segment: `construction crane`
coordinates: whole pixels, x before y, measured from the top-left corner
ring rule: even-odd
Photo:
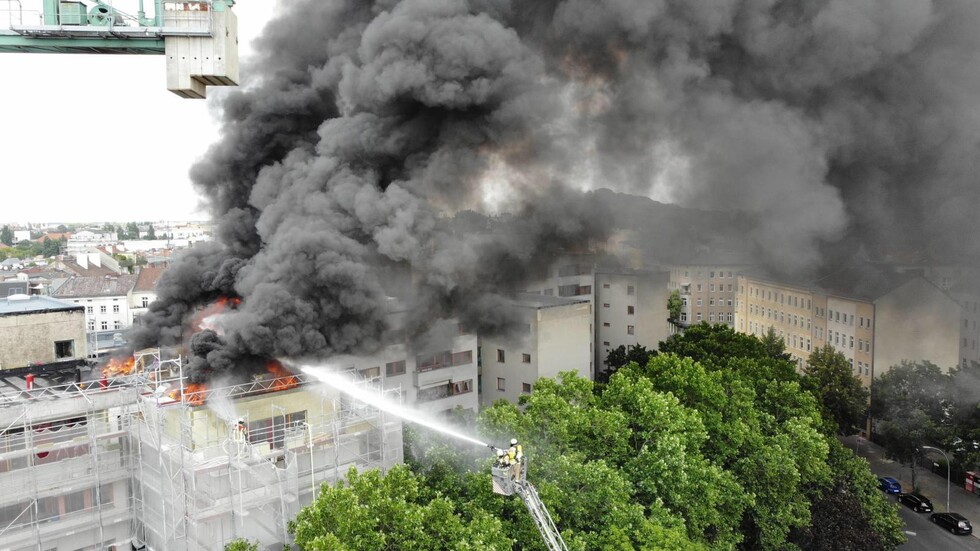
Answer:
[[[239,80],[237,17],[233,12],[234,0],[196,0],[182,1],[148,0],[154,7],[151,15],[144,10],[144,0],[0,0],[0,52],[17,53],[72,53],[166,55],[167,65],[167,89],[184,98],[205,98],[207,86],[236,86]],[[123,8],[133,8],[137,10],[135,15]]]
[[[549,551],[568,551],[567,547],[555,525],[547,508],[540,498],[535,487],[526,479],[527,463],[527,458],[523,457],[511,465],[503,465],[496,463],[492,466],[493,492],[505,496],[516,495],[521,498],[546,544]]]

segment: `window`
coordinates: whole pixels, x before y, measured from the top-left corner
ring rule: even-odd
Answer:
[[[631,296],[635,294],[635,288],[633,285],[629,285],[628,287],[627,285],[627,295],[629,295]]]
[[[710,272],[709,273],[709,278],[713,278],[715,277],[715,273],[716,272],[712,271]]]
[[[712,311],[710,314],[709,312],[709,320],[710,322],[714,322],[715,320],[715,315]]]
[[[367,368],[358,370],[358,374],[363,378],[368,380],[376,378],[380,376],[380,366],[376,366]]]
[[[710,306],[714,306],[715,302],[715,298],[713,297],[709,297],[709,304]]]
[[[119,321],[115,321],[113,324],[113,329],[118,330],[122,328],[122,323]]]
[[[100,313],[104,313],[103,314],[107,313],[107,307],[106,305],[102,305],[101,307],[100,305]]]
[[[709,292],[714,292],[715,290],[715,283],[714,285],[713,283],[709,285]]]
[[[697,291],[700,292],[702,291],[702,284],[698,283],[697,286]]]
[[[684,306],[688,306],[688,298],[686,297],[682,297],[682,305]]]
[[[630,335],[634,335],[635,333],[634,326],[632,325],[627,325],[627,334]]]
[[[627,306],[627,314],[630,315],[634,315],[635,313],[635,307],[631,305]]]
[[[853,349],[854,347],[854,338],[855,337],[851,336],[849,338],[849,348]]]
[[[531,355],[527,353],[523,353],[522,356],[522,363],[531,363]]]
[[[64,341],[55,341],[55,359],[61,359],[70,358],[74,356],[74,351],[73,340],[68,340]]]
[[[702,298],[698,298],[697,301],[697,306],[699,307],[703,306],[703,300]]]
[[[505,351],[501,349],[497,349],[497,362],[500,363],[504,363],[505,361]],[[499,380],[497,381],[501,380],[503,379],[497,379]]]
[[[685,312],[681,312],[681,316],[680,319],[682,322],[686,322],[687,320],[687,313]]]
[[[610,346],[610,342],[608,341],[603,341],[603,346]]]
[[[147,308],[149,303],[149,298],[145,296],[141,298],[141,307],[146,308]]]
[[[729,323],[733,322],[733,313],[727,313],[727,320]]]
[[[608,303],[603,303],[603,308],[609,308],[610,306],[610,304]]]
[[[505,391],[505,379],[503,378],[498,377],[497,380],[497,390],[500,391]]]
[[[101,321],[101,329],[104,330],[108,330],[108,323],[107,321],[103,321],[102,323]]]
[[[386,376],[394,376],[401,375],[406,373],[406,360],[400,360],[398,361],[386,363]]]
[[[89,314],[93,314],[94,312],[94,310],[92,306],[87,306],[86,309],[86,313]]]
[[[697,321],[700,322],[701,322],[703,318],[701,312],[698,312],[696,316]]]
[[[532,390],[532,385],[529,383],[522,383],[522,392],[526,394],[530,394]]]
[[[95,321],[93,320],[88,320],[88,325],[87,330],[90,332],[95,331]]]
[[[120,309],[118,304],[114,304],[113,307],[113,313],[119,313]]]
[[[734,291],[733,290],[733,286],[732,284],[728,284],[727,289],[730,292]]]
[[[610,327],[610,322],[603,322],[603,327]]]
[[[610,288],[610,284],[606,283],[604,283],[603,286],[604,289],[608,289]]]

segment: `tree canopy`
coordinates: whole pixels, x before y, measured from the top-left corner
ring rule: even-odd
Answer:
[[[645,364],[626,363],[602,386],[565,371],[556,379],[540,379],[518,405],[501,400],[478,414],[475,429],[492,443],[520,438],[529,461],[528,478],[537,487],[570,549],[761,549],[765,550],[830,549],[833,539],[870,542],[867,549],[892,549],[904,540],[895,507],[882,497],[866,464],[842,447],[828,427],[822,402],[806,389],[792,362],[754,337],[737,334],[730,327],[704,324],[662,343],[660,353],[648,356]],[[302,549],[470,549],[465,544],[479,541],[483,548],[542,550],[545,545],[519,499],[492,494],[489,472],[489,454],[429,435],[425,445],[407,444],[406,467],[395,468],[386,475],[353,473],[347,486],[327,490],[290,525]],[[460,546],[440,547],[434,538]]]
[[[834,422],[834,430],[843,435],[853,434],[858,429],[864,427],[867,415],[869,392],[854,374],[853,369],[843,353],[835,350],[832,345],[827,344],[822,347],[814,350],[803,370],[803,385],[820,401],[826,417]]]

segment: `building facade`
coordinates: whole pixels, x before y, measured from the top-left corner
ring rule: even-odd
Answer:
[[[84,307],[45,296],[30,296],[19,294],[8,297],[0,297],[0,370],[23,368],[34,365],[83,360],[87,355]]]
[[[736,313],[736,330],[762,338],[771,327],[786,344],[786,350],[801,369],[813,351],[828,343],[848,360],[854,373],[866,387],[870,387],[872,379],[904,361],[930,361],[946,369],[960,364],[962,306],[947,293],[920,275],[874,269],[856,268],[843,270],[809,284],[786,283],[756,275],[740,276]]]
[[[682,328],[703,322],[724,324],[735,327],[735,300],[738,289],[738,274],[750,266],[742,264],[710,265],[691,264],[670,266],[669,290],[678,291],[682,301],[682,309],[678,323]]]
[[[515,334],[498,337],[481,336],[479,340],[480,406],[487,407],[497,400],[504,399],[516,404],[522,395],[531,393],[535,382],[541,377],[554,378],[562,371],[573,371],[583,378],[591,379],[591,364],[592,304],[584,298],[568,298],[540,295],[525,294],[520,296],[514,305],[521,327]]]
[[[134,275],[109,275],[101,277],[72,277],[54,291],[53,297],[85,307],[88,348],[91,357],[99,357],[125,344],[123,332],[131,326],[133,320],[130,310],[130,296],[138,276]]]

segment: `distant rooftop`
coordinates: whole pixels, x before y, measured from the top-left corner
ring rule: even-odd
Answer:
[[[134,288],[138,275],[119,275],[117,276],[91,277],[75,277],[68,280],[54,292],[57,298],[71,298],[117,296],[126,295]]]
[[[84,311],[84,307],[46,296],[40,295],[29,296],[23,295],[12,295],[14,296],[0,298],[0,315],[10,315],[77,310]]]
[[[136,292],[151,292],[155,291],[158,280],[166,269],[166,265],[149,265],[142,268],[139,273],[133,291]]]

